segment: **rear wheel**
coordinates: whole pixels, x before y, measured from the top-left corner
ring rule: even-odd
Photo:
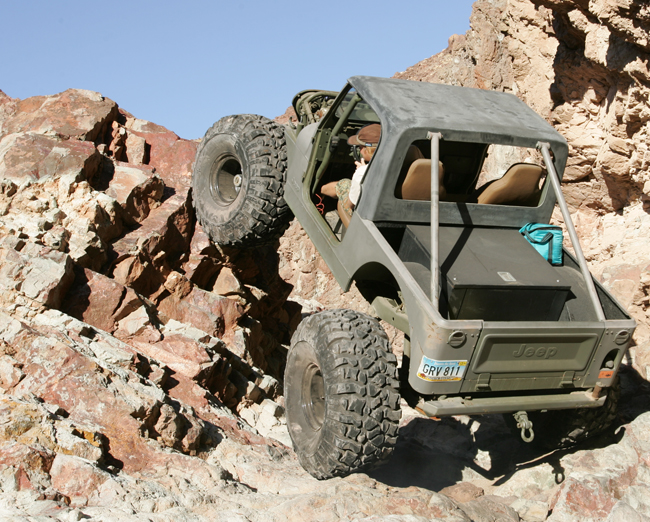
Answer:
[[[223,245],[237,247],[253,247],[275,240],[285,231],[291,218],[291,213],[284,199],[284,185],[286,170],[286,145],[283,127],[264,117],[252,115],[237,115],[222,118],[207,132],[198,149],[193,170],[193,200],[199,222],[214,242]]]
[[[400,399],[398,389],[396,358],[391,352],[387,336],[376,320],[364,314],[348,310],[334,310],[315,314],[302,321],[293,337],[285,371],[285,401],[288,427],[300,464],[315,478],[324,479],[366,469],[390,456],[396,443],[400,414]]]

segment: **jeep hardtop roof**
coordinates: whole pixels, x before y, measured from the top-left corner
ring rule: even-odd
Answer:
[[[399,172],[409,145],[418,140],[425,140],[429,131],[442,133],[442,141],[508,145],[533,148],[540,142],[548,142],[554,157],[555,167],[561,180],[568,153],[568,143],[554,128],[513,94],[439,84],[363,76],[354,76],[347,81],[378,115],[382,125],[382,135],[380,145],[372,161],[373,167],[372,182],[363,184],[363,195],[357,209],[360,216],[373,221],[427,223],[430,217],[430,202],[398,200],[394,195],[395,173]],[[549,222],[555,201],[552,191],[544,190],[539,207],[521,208],[486,205],[460,205],[442,202],[440,210],[441,223],[462,225],[470,222],[484,226],[521,226],[528,222]]]
[[[363,76],[354,76],[348,80],[365,101],[369,103],[379,116],[382,124],[389,127],[390,134],[398,134],[414,128],[437,130],[445,135],[445,139],[468,141],[472,139],[482,142],[505,141],[520,146],[535,147],[537,141],[553,142],[566,148],[566,140],[541,117],[513,94],[440,84]]]

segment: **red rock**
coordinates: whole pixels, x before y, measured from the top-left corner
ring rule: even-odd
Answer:
[[[175,195],[166,200],[161,206],[151,211],[140,227],[113,244],[113,248],[117,255],[113,270],[113,277],[122,284],[133,288],[143,295],[152,296],[158,291],[166,278],[166,274],[174,267],[167,266],[167,259],[176,259],[185,253],[190,244],[193,221],[193,210],[186,197]]]
[[[159,291],[161,286],[164,282],[164,278],[148,260],[143,254],[123,257],[120,261],[116,263],[113,269],[113,276],[114,280],[125,286],[132,287],[139,293],[146,296],[150,296]]]
[[[121,161],[125,159],[124,149],[124,145],[126,140],[126,129],[119,125],[118,121],[112,121],[111,140],[107,150],[112,154],[112,156],[115,161]]]
[[[88,141],[96,141],[102,138],[118,115],[118,109],[115,103],[95,92],[83,90],[70,89],[56,95],[31,97],[17,103],[15,115],[5,120],[4,133],[32,132],[38,134],[48,134]]]
[[[481,488],[469,482],[461,482],[451,486],[441,489],[439,493],[447,496],[458,502],[465,503],[476,499],[484,495],[484,490]]]
[[[577,478],[570,475],[562,485],[559,491],[558,496],[552,506],[552,511],[579,518],[587,515],[593,519],[600,520],[605,520],[613,508],[617,501],[617,499],[609,489],[606,480],[600,481],[597,476],[589,476],[582,478]]]
[[[117,327],[117,322],[130,314],[142,305],[142,301],[134,291],[112,279],[86,268],[76,268],[75,273],[75,280],[62,303],[61,310],[70,315],[93,326],[110,333],[114,332]]]
[[[193,283],[206,291],[214,286],[213,281],[221,268],[219,262],[211,256],[190,254],[188,260],[183,264],[182,268],[187,278]]]
[[[243,313],[241,305],[234,301],[200,289],[195,287],[185,298],[181,299],[174,295],[164,298],[158,305],[158,311],[173,319],[189,324],[215,337],[229,336]]]
[[[161,178],[150,169],[117,164],[112,178],[106,191],[108,195],[116,199],[127,215],[137,222],[142,222],[149,214],[152,208],[156,207],[163,196],[164,184]]]
[[[211,289],[214,284],[214,278],[218,273],[221,268],[222,262],[221,256],[199,223],[197,223],[191,240],[189,257],[182,267],[188,279],[201,288],[205,290]]]
[[[166,186],[173,188],[176,194],[187,194],[191,184],[191,171],[198,143],[181,139],[174,133],[161,126],[141,120],[127,119],[126,128],[132,133],[145,139],[150,148],[149,153],[149,165],[156,167],[157,171],[164,181]]]
[[[72,500],[71,504],[73,507],[87,505],[88,499],[97,494],[97,491],[102,484],[110,479],[110,475],[103,471],[84,459],[78,457],[61,454],[58,454],[53,461],[51,471],[52,486],[58,491]]]
[[[212,364],[212,358],[206,351],[204,345],[194,340],[178,334],[172,334],[164,336],[164,339],[151,343],[142,341],[135,338],[127,342],[139,352],[165,365],[176,372],[193,379],[197,378],[204,370],[205,366]]]
[[[154,165],[161,174],[167,186],[173,187],[180,192],[191,186],[191,178],[192,168],[195,157],[198,144],[195,142],[179,139],[172,146],[157,157],[150,163]]]
[[[51,178],[70,172],[79,174],[82,178],[92,179],[99,167],[101,156],[91,143],[74,140],[62,141],[52,137],[48,137],[31,134],[12,134],[4,137],[0,143],[0,149],[5,152],[0,157],[0,177],[20,182],[25,179],[36,180]]]
[[[190,253],[198,255],[203,255],[218,256],[218,252],[214,245],[210,240],[207,234],[199,223],[197,223],[192,238],[190,245]]]
[[[25,377],[10,393],[21,396],[33,393],[47,403],[58,406],[68,413],[70,422],[95,425],[106,438],[111,459],[129,472],[145,469],[154,451],[140,436],[141,421],[136,417],[141,418],[150,403],[156,403],[154,398],[127,387],[118,375],[103,369],[90,359],[73,349],[70,332],[65,336],[53,329],[46,329],[44,333],[21,324],[8,341],[16,351],[15,357],[23,366]]]
[[[186,251],[189,246],[193,213],[187,199],[180,196],[173,196],[163,202],[161,206],[153,210],[143,222],[140,227],[113,244],[113,248],[120,258],[138,252],[142,252],[152,259],[162,252],[169,255],[178,254]]]
[[[180,299],[185,297],[192,291],[192,284],[186,276],[173,270],[168,276],[164,284],[165,288],[172,294],[174,294]]]

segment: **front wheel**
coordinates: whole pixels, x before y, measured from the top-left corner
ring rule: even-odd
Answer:
[[[194,204],[198,220],[212,241],[222,245],[236,247],[255,247],[277,239],[287,228],[291,217],[291,213],[284,199],[284,185],[287,165],[286,146],[283,127],[264,117],[252,115],[236,115],[222,118],[209,129],[199,146],[194,164],[192,180]]]
[[[364,314],[348,310],[332,310],[308,316],[299,326],[292,339],[285,372],[285,402],[288,428],[298,459],[305,470],[318,479],[325,479],[367,469],[390,456],[396,443],[400,413],[396,358],[391,352],[387,336],[376,320]]]

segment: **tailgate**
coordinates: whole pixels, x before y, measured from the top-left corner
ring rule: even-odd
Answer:
[[[579,384],[587,370],[603,333],[603,328],[599,326],[579,328],[485,328],[481,334],[465,377],[462,391],[493,391],[549,389],[555,389]]]

